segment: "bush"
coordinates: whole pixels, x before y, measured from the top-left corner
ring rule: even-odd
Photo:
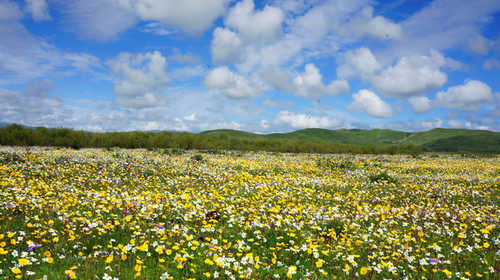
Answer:
[[[392,177],[389,175],[384,171],[384,172],[377,174],[373,174],[369,176],[370,181],[373,182],[383,182],[396,183],[397,181],[397,179]]]
[[[203,156],[201,154],[197,154],[194,156],[190,158],[194,161],[200,162],[203,161]]]

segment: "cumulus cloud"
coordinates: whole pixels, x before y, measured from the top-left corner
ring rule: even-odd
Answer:
[[[356,18],[352,20],[350,24],[353,31],[361,35],[370,36],[385,39],[391,38],[392,39],[400,39],[402,36],[402,29],[401,25],[394,23],[387,19],[381,16],[373,16],[374,9],[370,5],[362,9],[358,14]]]
[[[278,126],[282,126],[291,128],[295,129],[312,128],[332,128],[340,126],[343,121],[335,119],[330,119],[326,117],[322,117],[312,116],[304,114],[296,114],[292,112],[286,111],[280,111],[274,120],[273,123]],[[264,124],[267,125],[267,123]]]
[[[375,73],[375,71],[381,68],[381,66],[372,53],[368,48],[363,47],[357,49],[353,51],[348,51],[345,56],[345,63],[337,68],[337,76],[341,78],[351,78],[355,77],[359,75],[363,78],[367,78],[371,75]]]
[[[47,125],[51,123],[58,117],[54,110],[61,108],[64,104],[60,97],[49,94],[55,87],[51,80],[46,79],[29,83],[25,89],[21,92],[4,89],[0,88],[0,119],[6,122],[12,122],[30,125]]]
[[[336,95],[343,94],[349,92],[349,86],[347,80],[339,80],[333,81],[326,86],[322,82],[322,76],[319,72],[319,69],[314,66],[316,65],[310,63],[305,66],[305,72],[297,76],[293,81],[296,90],[293,92],[298,96],[306,98],[313,98],[324,94],[331,95]]]
[[[140,21],[153,21],[172,26],[193,35],[199,34],[212,26],[213,22],[225,12],[228,4],[230,0],[187,0],[183,1],[171,0],[125,0],[121,1],[105,0],[73,0],[65,3],[65,10],[71,23],[78,28],[79,32],[85,37],[101,40],[108,40],[114,38],[120,33],[135,25]],[[154,30],[158,30],[158,26],[154,26]]]
[[[149,20],[158,21],[172,25],[188,33],[197,34],[204,31],[212,26],[213,21],[224,13],[229,0],[185,0],[181,1],[173,0],[130,0],[125,2],[127,6],[130,6],[142,20]]]
[[[35,21],[37,21],[50,20],[51,18],[48,11],[48,6],[46,1],[44,0],[25,0],[26,5],[25,7],[26,11],[30,13]]]
[[[488,58],[490,59],[485,60],[483,64],[483,68],[487,69],[488,70],[495,68],[500,70],[500,61],[498,59],[492,58]]]
[[[211,44],[211,48],[212,60],[217,63],[237,62],[240,58],[243,44],[242,41],[236,33],[226,28],[217,27],[213,33],[213,38]]]
[[[170,81],[165,69],[167,66],[166,58],[162,56],[160,52],[156,51],[152,53],[137,54],[125,53],[121,53],[116,57],[108,61],[107,63],[111,70],[119,77],[119,81],[113,90],[116,93],[123,96],[135,96],[144,94],[148,92],[156,92],[164,90]]]
[[[212,70],[208,73],[205,79],[205,85],[209,88],[216,89],[223,93],[231,98],[250,98],[259,96],[261,94],[261,90],[249,81],[244,77],[235,73],[231,72],[228,68],[224,66],[225,67],[219,67]]]
[[[225,20],[225,25],[238,31],[239,34],[244,38],[249,40],[254,43],[257,42],[262,42],[267,43],[275,40],[282,32],[282,22],[284,19],[284,13],[277,7],[266,6],[260,11],[254,11],[255,6],[254,5],[253,0],[244,0],[237,3],[229,12]]]
[[[295,87],[294,87],[292,78],[289,72],[284,70],[277,67],[269,67],[264,70],[260,73],[260,77],[268,84],[277,90],[285,92],[295,92]]]
[[[166,58],[162,56],[159,51],[140,54],[122,53],[107,62],[108,66],[117,77],[117,83],[112,91],[120,96],[116,99],[116,103],[125,107],[139,108],[165,105],[164,97],[159,96],[158,93],[166,90],[167,85],[170,83],[170,79],[166,72],[167,63]]]
[[[348,107],[349,109],[363,112],[370,116],[380,118],[384,118],[394,116],[395,112],[391,106],[387,103],[382,100],[378,95],[373,92],[368,90],[363,89],[352,95],[354,100]]]
[[[261,72],[260,75],[262,79],[274,88],[286,92],[292,92],[297,96],[310,99],[324,95],[336,95],[348,93],[350,88],[348,82],[342,79],[333,81],[326,85],[322,83],[322,76],[318,68],[312,63],[310,63],[305,66],[304,72],[297,74],[293,80],[291,76],[287,71],[277,68],[268,68]]]
[[[474,80],[467,80],[463,85],[453,86],[447,89],[447,91],[441,91],[437,93],[435,103],[438,106],[446,108],[468,111],[479,111],[483,103],[493,101],[494,99],[491,89],[488,85],[480,81]]]
[[[408,99],[408,100],[412,107],[414,112],[419,113],[424,113],[430,110],[433,106],[432,101],[428,98],[424,96],[415,96],[417,97],[412,97]]]
[[[371,78],[374,88],[378,90],[382,95],[392,97],[409,97],[422,94],[437,88],[445,84],[447,80],[447,75],[439,69],[446,65],[446,59],[439,53],[435,51],[431,51],[431,56],[416,56],[404,57],[399,60],[395,66],[391,66],[383,70],[380,74]]]

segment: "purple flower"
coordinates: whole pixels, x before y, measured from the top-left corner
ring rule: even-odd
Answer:
[[[429,261],[432,263],[439,263],[440,262],[439,259],[435,258],[433,258],[429,257]]]
[[[41,245],[39,244],[34,244],[36,245],[29,246],[28,251],[32,251],[34,249],[41,247]]]
[[[159,224],[155,224],[156,227],[162,229],[164,228],[164,226]]]

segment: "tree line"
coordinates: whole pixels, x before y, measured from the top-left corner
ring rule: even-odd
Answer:
[[[383,146],[369,145],[362,146],[358,145],[300,140],[270,139],[255,139],[233,138],[226,135],[214,136],[204,136],[199,134],[189,133],[159,132],[144,132],[140,131],[128,132],[89,132],[73,130],[68,128],[47,128],[43,127],[31,128],[25,128],[17,124],[13,124],[0,129],[0,145],[7,146],[43,146],[66,147],[75,149],[86,148],[112,148],[116,147],[134,149],[134,148],[161,149],[174,148],[188,150],[228,150],[251,151],[286,152],[295,153],[325,153],[374,154],[419,154],[423,149],[419,146],[410,144],[402,145],[387,145]]]

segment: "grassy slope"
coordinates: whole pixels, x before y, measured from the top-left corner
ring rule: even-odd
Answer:
[[[256,134],[234,130],[215,130],[202,132],[201,135],[218,137],[221,135],[226,135],[230,138],[259,139],[275,139],[302,140],[318,142],[331,142],[348,144],[365,145],[410,144],[419,145],[430,151],[455,152],[459,151],[482,152],[489,152],[500,153],[500,133],[482,130],[452,129],[448,129],[438,128],[426,131],[412,133],[383,129],[362,130],[360,129],[343,129],[333,130],[310,128],[287,133],[276,133],[265,135]]]

